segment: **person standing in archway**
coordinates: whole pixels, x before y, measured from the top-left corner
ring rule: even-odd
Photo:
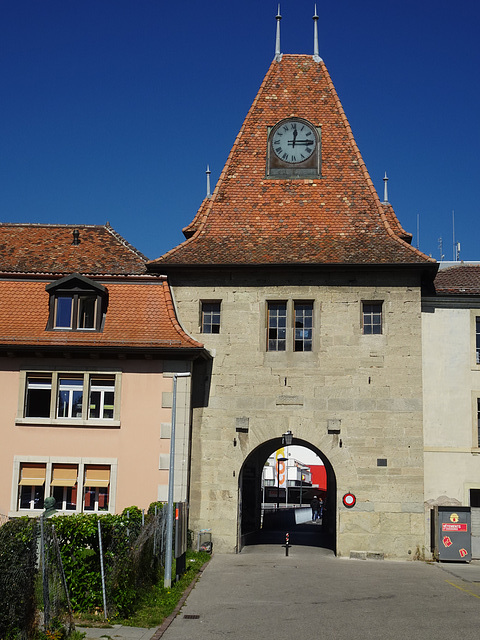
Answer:
[[[311,501],[310,505],[312,510],[312,520],[315,521],[319,518],[319,515],[320,503],[317,496],[315,495]]]

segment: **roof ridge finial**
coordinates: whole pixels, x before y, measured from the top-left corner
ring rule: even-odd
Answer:
[[[207,164],[206,174],[207,182],[207,192],[206,196],[207,198],[211,198],[210,178],[211,170],[210,172],[209,165]]]
[[[389,204],[388,199],[388,188],[387,184],[389,179],[385,170],[385,174],[383,179],[384,181],[384,199],[383,204]]]
[[[275,59],[276,61],[280,61],[282,57],[280,45],[280,21],[282,17],[281,18],[280,11],[280,4],[279,2],[278,7],[276,19],[277,22],[276,27],[276,34],[275,55]]]
[[[315,10],[313,18],[314,22],[314,51],[313,58],[315,62],[319,62],[323,60],[319,56],[318,32],[318,21],[319,17],[317,13],[317,6],[318,5],[314,4]]]

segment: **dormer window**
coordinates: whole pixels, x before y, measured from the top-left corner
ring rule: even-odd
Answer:
[[[50,295],[50,315],[47,329],[53,330],[88,331],[102,331],[102,320],[106,309],[107,291],[105,287],[78,274],[74,274],[45,286]]]

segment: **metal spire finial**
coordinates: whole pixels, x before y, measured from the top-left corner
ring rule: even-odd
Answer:
[[[383,179],[384,181],[384,204],[388,204],[388,189],[387,182],[388,184],[388,179],[386,171],[385,170],[385,175]]]
[[[277,23],[276,28],[276,35],[275,56],[275,60],[280,61],[282,56],[281,52],[280,43],[280,22],[281,18],[280,11],[280,4],[278,4],[278,9],[276,19]]]
[[[319,57],[318,31],[318,21],[319,17],[317,13],[317,7],[315,3],[315,12],[313,17],[314,23],[314,51],[313,58],[315,62],[319,62],[323,60]]]
[[[209,165],[207,164],[206,176],[207,178],[207,198],[211,198],[210,180],[210,176],[211,172],[209,168]]]

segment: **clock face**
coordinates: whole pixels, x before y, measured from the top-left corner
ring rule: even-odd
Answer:
[[[315,150],[316,146],[316,134],[314,128],[303,121],[297,120],[286,120],[278,126],[273,135],[272,142],[272,148],[277,157],[281,160],[287,163],[299,163],[304,161],[311,157]]]

